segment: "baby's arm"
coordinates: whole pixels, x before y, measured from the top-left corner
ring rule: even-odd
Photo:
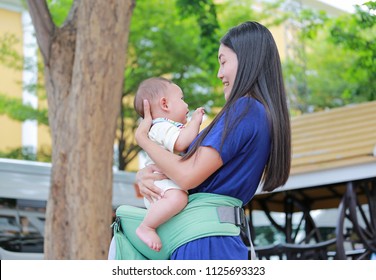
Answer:
[[[204,108],[200,107],[201,108],[196,109],[192,116],[191,120],[187,126],[183,128],[182,128],[176,141],[174,147],[174,151],[178,152],[182,152],[186,151],[186,150],[199,133],[200,125],[201,125],[204,113],[205,113]]]

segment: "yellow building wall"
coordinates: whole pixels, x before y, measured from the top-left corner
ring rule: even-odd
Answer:
[[[21,12],[13,11],[0,8],[0,39],[6,36],[14,36],[17,38],[18,42],[15,49],[19,55],[23,56],[23,37],[22,16]],[[0,151],[6,151],[12,149],[22,147],[22,123],[17,121],[12,120],[6,116],[0,116]],[[0,93],[15,98],[22,98],[22,70],[15,70],[6,65],[5,65],[0,62]],[[49,127],[44,125],[39,125],[37,134],[38,140],[38,149],[43,148],[51,148],[51,140]],[[38,108],[47,108],[47,99],[38,99]],[[40,55],[38,57],[38,61],[42,61]],[[43,75],[39,75],[39,79],[43,79]]]
[[[43,125],[39,125],[38,128],[38,150],[40,149],[51,148],[52,143],[51,140],[50,130],[48,126]]]
[[[4,150],[19,147],[21,146],[22,123],[14,121],[5,116],[0,116],[0,150]],[[14,34],[20,42],[16,44],[15,48],[18,53],[22,54],[22,28],[21,13],[0,9],[0,38],[6,35]],[[13,70],[0,63],[0,93],[13,97],[22,98],[22,70]]]
[[[285,25],[278,25],[280,26],[271,27],[270,30],[276,43],[280,57],[282,61],[286,58],[286,46],[287,44],[285,34]]]
[[[51,148],[52,144],[50,130],[49,126],[43,125],[39,125],[38,128],[38,147],[37,145],[38,150],[42,148],[47,148],[45,147]],[[39,98],[38,103],[38,108],[41,109],[46,109],[48,108],[48,104],[47,100],[46,93],[44,90],[43,93],[39,92],[38,93]],[[40,72],[38,76],[38,83],[43,84],[44,84],[44,79],[43,70],[39,69]],[[38,50],[38,61],[41,62],[42,58],[40,53]]]

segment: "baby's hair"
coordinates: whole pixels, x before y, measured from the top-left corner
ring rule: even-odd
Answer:
[[[144,116],[143,100],[147,99],[148,100],[150,104],[158,97],[162,94],[161,93],[165,92],[167,89],[166,83],[171,84],[172,84],[172,81],[162,77],[153,77],[145,80],[141,82],[137,90],[134,101],[134,107],[137,113],[143,118]]]

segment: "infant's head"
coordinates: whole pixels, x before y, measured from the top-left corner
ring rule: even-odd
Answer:
[[[171,119],[171,120],[185,124],[187,122],[188,106],[184,101],[184,97],[181,88],[169,80],[161,77],[154,77],[144,80],[139,86],[134,101],[134,107],[137,113],[143,118],[144,116],[143,100],[148,100],[151,109],[152,117],[155,118],[162,117]]]
[[[137,113],[143,118],[144,116],[143,100],[148,100],[151,107],[152,108],[161,96],[167,92],[169,84],[174,84],[170,80],[160,77],[154,77],[145,80],[141,82],[136,93],[134,101],[134,107]]]

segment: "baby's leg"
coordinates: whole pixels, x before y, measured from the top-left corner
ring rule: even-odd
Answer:
[[[160,251],[162,244],[160,239],[156,231],[157,227],[162,224],[181,211],[186,205],[188,201],[188,197],[186,192],[181,190],[175,189],[171,189],[166,191],[163,197],[159,200],[151,203],[147,213],[143,221],[137,229],[136,233],[140,239],[152,249],[156,251]]]

